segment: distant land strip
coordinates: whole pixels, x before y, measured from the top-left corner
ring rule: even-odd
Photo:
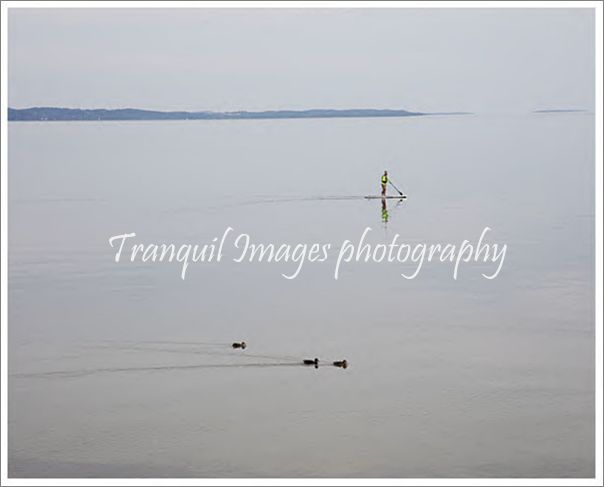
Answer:
[[[8,121],[110,121],[153,120],[229,120],[252,119],[288,119],[311,118],[356,118],[379,117],[396,117],[442,115],[470,115],[470,112],[447,112],[431,113],[413,112],[400,109],[319,109],[295,110],[243,111],[220,112],[202,111],[156,111],[127,108],[123,109],[82,109],[47,107],[31,107],[33,108],[18,109],[8,108]]]

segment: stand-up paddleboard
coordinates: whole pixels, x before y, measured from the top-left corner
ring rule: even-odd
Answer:
[[[376,196],[371,196],[370,195],[363,197],[366,199],[406,199],[407,197],[406,195],[390,196],[380,196],[382,195]]]

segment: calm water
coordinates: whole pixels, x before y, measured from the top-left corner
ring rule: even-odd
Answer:
[[[245,121],[14,123],[9,124],[9,475],[13,476],[412,477],[593,477],[594,471],[594,115],[560,114],[374,119]],[[348,264],[335,282],[333,261],[305,265],[298,279],[288,281],[279,276],[292,265],[193,264],[183,282],[178,264],[114,263],[108,237],[134,231],[141,242],[207,243],[229,226],[259,242],[303,243],[355,240],[370,225],[374,242],[388,242],[397,232],[408,242],[474,242],[487,224],[492,230],[490,241],[509,244],[500,277],[489,282],[479,276],[484,267],[465,265],[454,282],[450,265],[428,263],[415,280],[404,280],[400,264]],[[349,197],[376,193],[384,168],[410,197],[403,203],[389,202],[389,224],[382,223],[380,202]],[[300,359],[316,357],[326,360],[349,359],[350,368],[297,366]],[[243,339],[249,344],[245,352],[232,350],[230,342]]]

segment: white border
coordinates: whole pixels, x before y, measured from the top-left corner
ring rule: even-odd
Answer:
[[[601,486],[603,482],[602,472],[602,405],[602,370],[603,276],[602,272],[603,258],[602,220],[603,216],[602,119],[602,11],[602,3],[598,1],[533,1],[519,2],[497,1],[435,1],[431,2],[413,1],[404,2],[392,1],[291,1],[287,2],[255,1],[206,2],[168,1],[143,2],[137,1],[110,2],[98,1],[83,2],[78,1],[7,1],[1,3],[1,125],[0,138],[1,160],[0,185],[1,194],[0,231],[1,271],[0,275],[1,295],[1,330],[0,348],[2,356],[1,399],[0,485],[63,485],[67,486],[86,485],[96,486],[113,485],[220,485],[266,485],[270,486],[287,485],[297,486],[308,485],[399,485],[470,486],[491,485],[495,486],[522,485],[546,486],[585,485]],[[596,36],[595,61],[596,65],[595,96],[596,121],[595,125],[596,145],[595,189],[596,193],[596,322],[595,335],[596,357],[596,474],[594,479],[528,479],[524,478],[506,479],[344,479],[216,479],[212,478],[176,479],[7,479],[7,220],[7,103],[8,99],[7,78],[7,11],[11,8],[151,8],[229,8],[403,8],[595,8]]]

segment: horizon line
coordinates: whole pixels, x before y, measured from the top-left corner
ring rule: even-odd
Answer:
[[[80,107],[49,105],[34,105],[26,107],[18,108],[9,106],[8,109],[13,110],[50,109],[77,110],[83,111],[102,110],[110,111],[133,110],[163,113],[255,113],[285,111],[302,111],[325,110],[335,111],[350,110],[358,110],[405,111],[411,113],[431,113],[425,112],[414,111],[402,108],[394,107],[381,108],[377,107],[347,107],[343,108],[321,107],[295,108],[276,108],[254,109],[239,109],[217,110],[195,109],[164,109],[142,108],[131,106],[125,106],[117,108],[99,107]],[[471,113],[469,112],[455,111],[450,113]]]

